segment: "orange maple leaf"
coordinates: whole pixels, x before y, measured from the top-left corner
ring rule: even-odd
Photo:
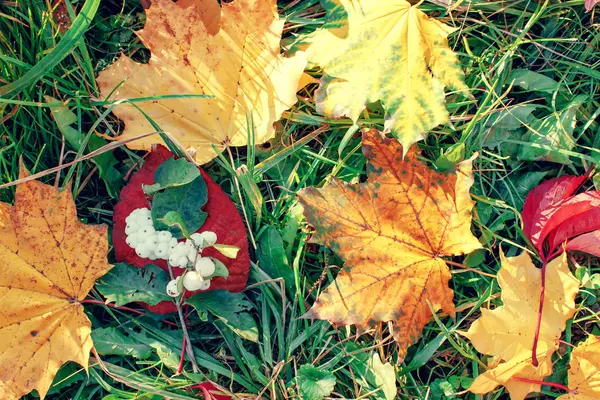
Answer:
[[[44,398],[58,369],[68,361],[77,362],[87,370],[90,350],[92,346],[91,325],[80,303],[86,296],[98,278],[106,273],[112,266],[107,263],[108,242],[106,226],[87,226],[78,221],[74,202],[69,191],[60,192],[52,186],[35,181],[28,181],[17,186],[15,206],[0,202],[0,257],[3,261],[0,276],[0,393],[0,399],[17,399],[35,389]]]
[[[335,324],[356,325],[361,329],[369,328],[380,322],[393,321],[393,333],[399,345],[401,356],[405,355],[407,347],[418,339],[424,326],[432,318],[428,301],[436,312],[440,309],[454,317],[453,291],[447,286],[451,275],[442,257],[465,254],[481,247],[480,243],[471,233],[471,211],[474,204],[469,193],[473,180],[471,159],[460,163],[455,174],[435,172],[417,160],[417,151],[411,150],[402,160],[402,149],[397,140],[384,137],[379,131],[372,130],[363,133],[363,151],[368,161],[367,168],[368,182],[359,184],[349,184],[333,179],[332,183],[320,189],[312,188],[303,189],[299,194],[308,222],[316,228],[314,240],[331,248],[345,260],[345,266],[336,279],[320,296],[306,316],[328,320]]]
[[[540,290],[542,278],[541,270],[534,266],[528,253],[523,253],[519,256],[507,258],[501,253],[502,265],[497,277],[502,293],[503,306],[490,310],[482,310],[482,316],[474,322],[466,333],[461,333],[468,338],[479,352],[494,356],[501,362],[476,378],[470,387],[471,392],[479,394],[487,393],[500,385],[505,386],[510,393],[512,400],[522,400],[529,392],[541,390],[539,382],[552,373],[552,355],[558,347],[558,341],[566,323],[575,313],[575,298],[579,289],[579,281],[570,273],[565,253],[552,261],[547,265],[544,305],[536,354],[539,363],[537,367],[533,364],[532,351],[538,315]]]
[[[202,164],[210,161],[227,146],[241,146],[249,144],[262,144],[275,135],[273,123],[297,101],[296,93],[306,62],[306,56],[301,52],[289,59],[280,55],[280,43],[284,20],[278,18],[276,0],[237,0],[219,5],[217,0],[153,0],[143,29],[135,33],[152,52],[148,64],[137,63],[124,55],[98,76],[97,82],[103,96],[116,100],[155,96],[166,96],[162,98],[132,103],[122,102],[112,111],[126,123],[122,139],[133,138],[155,130],[140,110],[153,119],[165,132],[170,132],[182,145],[195,149],[196,161]],[[129,147],[136,149],[150,149],[151,145],[160,142],[160,137],[153,135],[128,143]],[[177,95],[211,95],[215,98],[184,98]]]

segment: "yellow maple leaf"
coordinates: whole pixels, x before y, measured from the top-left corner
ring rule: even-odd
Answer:
[[[457,57],[449,47],[447,37],[454,29],[428,16],[405,0],[325,0],[321,2],[328,11],[329,20],[324,29],[318,31],[305,41],[311,44],[307,49],[310,62],[321,66],[325,74],[316,95],[318,112],[330,118],[350,117],[355,123],[367,104],[381,100],[386,112],[385,130],[390,130],[397,136],[406,152],[413,143],[423,139],[431,128],[449,122],[449,116],[445,106],[445,84],[457,90],[468,90],[463,81],[464,75],[459,65]]]
[[[345,260],[345,265],[334,282],[319,297],[307,316],[327,320],[335,324],[355,324],[361,329],[369,328],[382,321],[393,321],[393,333],[399,345],[401,356],[405,355],[407,347],[418,339],[424,326],[432,318],[428,301],[435,311],[441,309],[454,316],[453,292],[448,286],[451,275],[441,256],[457,256],[482,247],[470,231],[473,202],[469,193],[473,180],[471,159],[458,164],[456,174],[435,172],[417,160],[416,151],[409,151],[403,162],[401,146],[396,139],[385,138],[378,130],[363,132],[363,151],[368,160],[368,182],[359,184],[348,184],[335,179],[324,188],[309,188],[299,191],[299,198],[304,208],[306,218],[316,229],[314,240],[331,248]]]
[[[227,146],[240,146],[248,144],[248,123],[253,126],[252,144],[262,144],[274,136],[273,123],[279,119],[282,113],[296,102],[296,90],[306,63],[306,54],[300,53],[291,58],[280,56],[280,42],[284,21],[278,18],[275,0],[236,0],[218,5],[217,0],[190,1],[154,0],[147,12],[146,26],[136,33],[152,53],[148,64],[137,63],[124,56],[99,75],[97,81],[103,96],[116,100],[153,96],[196,94],[214,95],[211,99],[195,98],[170,98],[117,105],[113,112],[125,122],[124,139],[155,131],[136,106],[148,115],[166,132],[172,133],[183,146],[194,147],[196,160],[200,163],[208,162]],[[160,137],[153,135],[127,144],[134,149],[149,149],[151,145],[160,141]]]
[[[592,335],[576,347],[571,354],[570,368],[568,375],[568,380],[570,392],[556,399],[557,400],[594,400],[600,398],[600,337]]]
[[[106,273],[112,267],[107,262],[108,243],[106,226],[87,226],[78,221],[75,206],[69,191],[60,192],[53,187],[36,181],[28,181],[17,186],[15,206],[0,202],[0,257],[2,261],[2,272],[0,276],[0,382],[0,399],[17,399],[35,389],[44,398],[58,369],[68,361],[77,362],[87,370],[90,350],[92,346],[91,325],[80,304],[94,284],[95,280]]]
[[[526,381],[541,381],[552,372],[551,356],[558,347],[558,342],[567,320],[573,316],[575,311],[575,298],[579,289],[579,281],[570,273],[565,253],[552,261],[546,266],[546,285],[543,311],[536,354],[539,364],[536,368],[532,362],[532,353],[539,307],[541,284],[541,270],[534,266],[528,253],[523,252],[520,256],[508,258],[501,254],[502,266],[497,277],[502,293],[503,305],[493,310],[483,309],[481,317],[475,321],[464,335],[469,338],[473,345],[479,352],[499,358],[502,362],[477,377],[469,389],[472,393],[481,394],[486,393],[501,385],[505,385],[513,400],[524,399],[529,392],[540,390],[540,384]]]

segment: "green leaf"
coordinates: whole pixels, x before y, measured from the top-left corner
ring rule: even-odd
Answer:
[[[330,395],[334,388],[336,383],[336,379],[332,372],[322,370],[309,364],[301,366],[298,370],[296,378],[300,393],[304,400],[320,400]]]
[[[207,187],[202,177],[199,176],[190,183],[179,186],[169,187],[153,196],[151,211],[155,230],[168,230],[177,238],[188,237],[202,226],[206,219],[207,215],[201,208],[205,205],[208,199]]]
[[[431,400],[455,399],[456,391],[450,383],[442,379],[437,378],[431,385]]]
[[[517,139],[513,131],[523,127],[531,123],[535,118],[532,113],[536,110],[545,107],[533,104],[518,104],[493,114],[489,117],[485,124],[486,131],[481,137],[480,145],[483,147],[494,148],[502,145],[503,154],[515,154],[518,148],[516,144],[508,143],[504,142],[509,139]],[[510,146],[513,151],[506,151],[506,146]]]
[[[176,159],[172,157],[160,164],[155,172],[154,179],[154,184],[150,185],[143,185],[143,189],[145,193],[151,195],[158,191],[163,190],[169,187],[173,187],[185,185],[191,183],[200,176],[200,172],[197,166],[183,158]]]
[[[170,279],[167,273],[157,266],[151,264],[141,268],[137,268],[124,263],[118,263],[105,275],[97,282],[96,287],[102,295],[106,297],[108,302],[114,302],[117,307],[132,302],[143,302],[149,305],[155,305],[162,301],[172,301],[172,298],[167,295],[166,290],[166,286]]]
[[[465,147],[464,143],[458,143],[452,146],[435,161],[435,165],[440,171],[444,171],[455,168],[457,164],[465,159]]]
[[[76,114],[69,109],[67,105],[57,100],[50,96],[44,96],[47,103],[50,103],[50,110],[59,130],[72,148],[77,151],[80,151],[84,140],[84,135],[79,131],[70,126],[78,121]],[[114,157],[113,152],[108,151],[91,159],[97,165],[99,175],[104,182],[110,195],[114,198],[118,197],[119,191],[123,183],[123,177],[121,173],[117,168],[118,160]],[[87,151],[91,152],[100,148],[107,144],[107,141],[93,134],[88,139],[86,147]]]
[[[544,75],[524,69],[518,69],[512,71],[507,80],[509,82],[514,81],[514,85],[526,90],[537,91],[549,93],[553,93],[560,89],[559,83],[552,79]]]
[[[293,270],[289,265],[286,255],[282,239],[275,227],[268,226],[260,237],[258,245],[257,256],[259,263],[259,267],[264,271],[272,278],[283,278],[285,283],[286,289],[293,295],[295,292],[295,283]]]
[[[258,329],[255,321],[249,311],[252,307],[251,303],[247,301],[242,293],[233,293],[223,290],[216,290],[207,292],[201,292],[186,300],[186,303],[192,306],[198,311],[199,315],[203,313],[209,312],[220,320],[239,336],[254,343],[258,343]]]
[[[227,267],[219,260],[213,257],[209,257],[213,262],[215,265],[215,272],[211,275],[206,278],[210,279],[214,277],[222,277],[227,278],[229,275],[229,271]]]
[[[113,355],[132,356],[136,358],[143,359],[150,357],[152,353],[151,347],[139,343],[134,339],[121,333],[117,328],[111,327],[109,328],[101,328],[93,330],[91,334],[95,350],[102,355]]]
[[[533,121],[529,127],[529,132],[523,136],[523,140],[535,144],[544,146],[545,148],[534,146],[522,145],[519,151],[518,160],[533,161],[542,160],[565,164],[570,164],[569,156],[560,150],[572,150],[575,145],[575,141],[572,137],[576,123],[577,110],[589,97],[585,95],[578,95],[561,111],[550,115],[544,118]]]
[[[84,381],[82,380],[87,379],[85,370],[79,365],[73,362],[66,362],[58,371],[53,380],[52,385],[46,395],[47,396],[58,395],[58,394],[63,393],[63,390],[77,382]]]
[[[132,329],[128,328],[129,336],[135,339],[139,343],[146,345],[155,350],[157,355],[164,365],[173,370],[178,370],[180,359],[180,351],[168,347],[167,344],[156,339],[148,336],[145,331],[140,332],[136,332]]]
[[[477,249],[469,254],[465,259],[464,261],[464,265],[468,267],[477,267],[482,263],[484,262],[487,253],[486,249]]]

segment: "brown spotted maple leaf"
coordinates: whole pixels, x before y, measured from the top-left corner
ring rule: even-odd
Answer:
[[[459,164],[455,173],[437,173],[417,160],[417,152],[412,150],[402,159],[402,150],[398,140],[387,138],[374,129],[363,133],[363,151],[368,161],[367,167],[368,181],[360,184],[348,184],[335,179],[326,187],[303,189],[299,194],[308,222],[316,228],[314,240],[329,247],[345,260],[345,266],[336,279],[320,296],[306,316],[330,321],[335,324],[356,325],[360,329],[367,329],[381,322],[393,321],[393,333],[400,347],[401,356],[405,355],[407,347],[418,339],[424,326],[432,318],[428,302],[435,311],[441,310],[454,316],[453,292],[448,286],[451,275],[442,257],[464,254],[482,247],[470,231],[472,202],[469,191],[473,181],[471,159]]]

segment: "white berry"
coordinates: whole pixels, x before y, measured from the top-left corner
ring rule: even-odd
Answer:
[[[168,231],[158,231],[157,233],[159,242],[163,242],[168,243],[172,238],[172,234]]]
[[[136,231],[134,234],[127,236],[126,241],[129,246],[133,248],[135,248],[140,242],[140,238]]]
[[[157,257],[163,259],[167,258],[170,250],[168,243],[164,242],[159,242],[158,246],[156,247],[154,251]]]
[[[139,257],[144,258],[148,258],[153,251],[148,247],[144,246],[146,245],[143,245],[136,247],[136,253]]]
[[[195,265],[195,269],[201,276],[206,277],[210,276],[215,273],[216,267],[214,263],[210,258],[206,257],[202,257],[197,260]]]
[[[180,293],[178,289],[178,282],[180,278],[181,277],[177,277],[176,279],[170,281],[166,286],[166,291],[169,296],[173,297],[177,297]]]
[[[190,291],[195,291],[200,289],[206,286],[204,282],[205,282],[202,276],[198,273],[194,271],[190,271],[192,272],[187,272],[184,276],[183,280],[183,284],[186,289]]]
[[[215,233],[211,231],[207,231],[199,233],[195,233],[190,236],[196,246],[202,248],[211,246],[215,244],[217,240],[217,237]]]

